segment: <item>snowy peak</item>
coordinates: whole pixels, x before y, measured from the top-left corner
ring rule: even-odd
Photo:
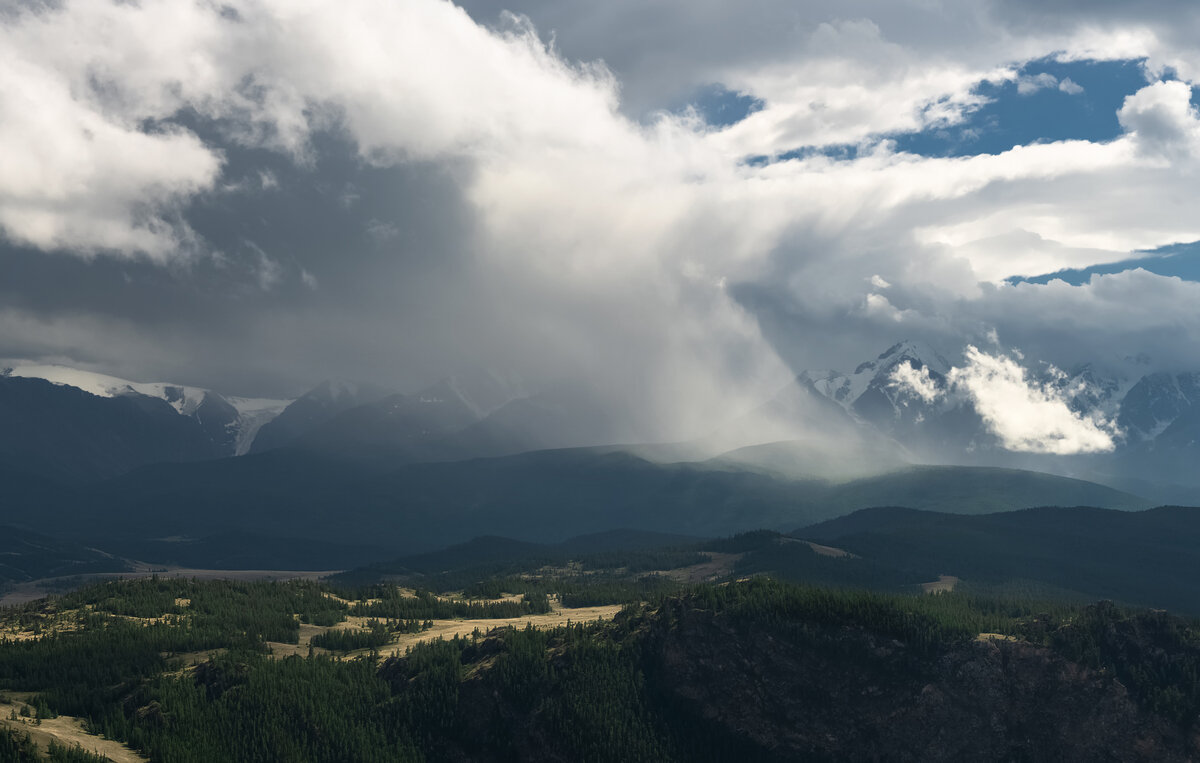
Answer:
[[[291,401],[253,398],[225,397],[208,389],[166,382],[136,382],[114,376],[52,364],[42,364],[11,360],[3,372],[6,376],[42,379],[56,385],[73,387],[98,397],[111,398],[139,396],[164,401],[180,415],[196,422],[212,442],[226,455],[240,455],[246,452],[258,429],[281,412]]]
[[[860,364],[852,373],[824,372],[820,374],[802,373],[798,379],[810,383],[819,392],[848,410],[870,420],[895,418],[897,407],[910,408],[916,401],[911,393],[897,385],[894,378],[898,367],[905,366],[919,372],[926,369],[933,384],[940,389],[945,388],[945,378],[951,367],[946,358],[924,342],[906,341],[893,345],[874,359]]]
[[[7,375],[16,377],[37,378],[56,384],[74,387],[100,397],[114,397],[138,394],[163,400],[172,406],[181,415],[190,416],[201,404],[205,395],[211,394],[205,389],[169,383],[140,383],[94,372],[81,370],[59,365],[18,362],[9,368]]]
[[[918,366],[927,367],[933,372],[943,375],[949,372],[951,365],[942,355],[929,345],[921,341],[906,340],[892,346],[879,355],[875,362],[884,364],[889,368],[893,368],[900,363],[905,361]]]
[[[1173,374],[1160,372],[1144,376],[1129,390],[1121,404],[1118,424],[1126,433],[1127,440],[1132,443],[1153,440],[1166,431],[1172,424],[1190,411],[1200,408],[1200,372]]]
[[[1090,363],[1085,363],[1065,372],[1052,367],[1034,377],[1043,387],[1057,390],[1067,402],[1069,408],[1076,413],[1086,415],[1098,414],[1106,419],[1115,418],[1125,396],[1134,384],[1130,381],[1102,373]]]
[[[288,400],[235,397],[231,396],[225,399],[238,411],[239,416],[235,444],[235,455],[244,455],[248,453],[255,438],[262,427],[277,417],[292,401]]]
[[[1017,458],[1006,452],[968,397],[949,387],[950,363],[938,351],[923,343],[910,341],[896,344],[846,375],[833,372],[803,374],[798,378],[860,420],[931,460]],[[1030,383],[1064,401],[1074,414],[1115,423],[1120,435],[1108,470],[1115,473],[1123,469],[1135,475],[1164,474],[1175,480],[1183,479],[1171,458],[1182,464],[1200,448],[1200,372],[1137,374],[1139,370],[1084,363],[1065,371],[1046,363],[1027,370]],[[1026,467],[1038,468],[1033,456],[1019,456]]]

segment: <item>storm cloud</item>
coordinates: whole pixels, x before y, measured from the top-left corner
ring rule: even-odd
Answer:
[[[1200,121],[1191,102],[1196,15],[1131,14],[1119,4],[1060,5],[1037,26],[998,3],[687,4],[515,2],[500,14],[493,5],[422,0],[325,3],[276,0],[96,2],[0,5],[0,356],[78,365],[134,379],[167,379],[252,396],[292,396],[325,378],[360,378],[410,390],[470,365],[502,368],[531,379],[585,381],[634,439],[694,437],[755,404],[801,369],[851,366],[901,338],[922,337],[953,355],[996,338],[1036,364],[1109,363],[1144,355],[1155,366],[1200,367],[1195,283],[1135,270],[1096,277],[1083,285],[1012,283],[1008,279],[1129,259],[1132,253],[1200,239],[1195,203]],[[898,136],[989,129],[971,121],[998,87],[1075,80],[1024,69],[1037,61],[1137,61],[1146,82],[1123,99],[1115,139],[1033,142],[996,153],[941,156],[903,151]],[[698,89],[715,84],[762,104],[728,125],[689,105]],[[1092,90],[1026,85],[1024,98],[1085,99]]]

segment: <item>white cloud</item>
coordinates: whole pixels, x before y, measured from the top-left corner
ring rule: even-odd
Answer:
[[[1018,79],[1021,64],[1050,55],[1073,59],[1150,55],[1164,62],[1182,50],[1153,25],[1067,24],[1017,30],[993,23],[991,4],[819,3],[768,7],[785,22],[764,23],[762,10],[702,3],[686,21],[696,38],[722,40],[728,28],[758,17],[770,49],[746,42],[737,50],[680,50],[691,39],[665,39],[678,19],[666,14],[652,48],[627,54],[633,76],[671,67],[670,51],[705,62],[691,74],[764,99],[766,107],[724,130],[672,115],[636,121],[621,112],[622,82],[603,64],[568,59],[521,18],[483,27],[447,1],[231,0],[224,16],[212,4],[145,0],[139,4],[68,1],[4,17],[0,31],[0,146],[31,147],[0,157],[0,227],[13,240],[41,249],[173,259],[198,247],[178,212],[192,199],[217,192],[225,144],[238,143],[279,152],[311,168],[313,130],[340,129],[372,166],[437,162],[454,175],[470,208],[468,258],[484,289],[479,321],[513,357],[573,365],[621,391],[642,390],[665,412],[651,429],[680,435],[692,410],[753,397],[751,387],[783,373],[782,362],[817,361],[818,331],[794,331],[767,347],[755,316],[731,297],[739,283],[768,288],[790,300],[785,311],[830,332],[859,331],[858,339],[903,325],[962,337],[1023,321],[1048,333],[1046,315],[1087,333],[1086,320],[1102,321],[1106,306],[1158,330],[1180,315],[1180,286],[1141,285],[1171,295],[1170,318],[1144,315],[1119,300],[1129,281],[1099,281],[1088,287],[999,287],[1005,278],[1124,259],[1131,251],[1200,238],[1194,175],[1196,120],[1184,83],[1157,83],[1130,97],[1119,114],[1126,134],[1108,143],[1069,141],[1020,147],[996,156],[933,158],[896,153],[887,134],[959,124],[984,102],[977,86],[983,80],[1075,92],[1076,83],[1047,74]],[[754,168],[740,161],[805,145],[861,145],[852,162],[816,156]],[[209,143],[183,128],[161,126],[182,108],[212,119],[227,133]],[[1021,399],[1004,366],[988,376],[982,364],[961,378],[1038,405],[1036,390]],[[268,257],[254,274],[269,289],[281,278]],[[383,222],[370,235],[399,247],[409,243]],[[1056,447],[1092,447],[1066,424]],[[591,3],[552,12],[567,14],[617,13]],[[358,209],[366,200],[350,187],[342,197]],[[607,41],[614,47],[639,44],[622,33]],[[264,174],[262,191],[285,181]],[[1014,434],[1014,443],[1054,441]]]
[[[1041,385],[1029,378],[1023,368],[1007,356],[985,354],[972,345],[966,348],[967,365],[952,369],[948,377],[952,385],[967,394],[985,423],[1007,449],[1018,452],[1066,454],[1108,452],[1115,447],[1113,425],[1101,419],[1083,416],[1069,409],[1065,391]]]
[[[965,353],[966,365],[952,368],[947,375],[947,388],[941,389],[931,377],[928,368],[917,369],[907,364],[897,365],[888,380],[893,387],[909,392],[929,404],[949,395],[960,395],[971,403],[989,431],[998,438],[1002,447],[1017,452],[1064,455],[1113,451],[1118,433],[1115,425],[1098,414],[1083,415],[1072,410],[1069,405],[1070,396],[1082,391],[1053,383],[1065,379],[1065,374],[1051,365],[1044,374],[1051,380],[1045,384],[1035,381],[1017,361],[1003,354],[990,354],[968,344]],[[1015,348],[1011,353],[1018,359],[1025,357]]]
[[[1084,88],[1067,76],[1058,83],[1058,89],[1063,92],[1069,95],[1078,95],[1084,93]]]
[[[124,119],[112,119],[96,104],[88,104],[77,97],[77,82],[32,58],[38,45],[19,44],[20,36],[0,26],[0,145],[5,153],[0,163],[0,230],[16,243],[46,250],[67,250],[88,256],[99,252],[138,253],[164,260],[176,254],[187,242],[190,234],[174,213],[190,196],[213,187],[220,169],[221,157],[185,130],[170,127],[147,134]]]
[[[351,130],[365,156],[373,161],[430,157],[496,148],[515,141],[540,141],[544,146],[605,144],[616,100],[616,86],[602,67],[571,67],[555,56],[528,27],[514,20],[507,32],[496,35],[474,24],[461,10],[446,2],[393,3],[364,0],[336,5],[275,0],[245,0],[228,4],[229,14],[210,4],[147,0],[141,4],[65,2],[58,6],[33,6],[6,15],[0,28],[0,145],[22,148],[7,151],[0,179],[0,227],[15,241],[43,249],[140,255],[166,259],[178,253],[189,234],[175,213],[191,196],[213,188],[221,167],[221,153],[187,130],[160,123],[185,107],[224,121],[235,140],[286,150],[303,161],[311,128],[341,121]]]
[[[1200,115],[1191,103],[1191,87],[1181,81],[1165,81],[1152,84],[1127,97],[1118,113],[1118,118],[1122,126],[1133,135],[1139,149],[1146,154],[1174,161],[1194,158],[1200,139]]]
[[[1054,88],[1059,86],[1059,81],[1054,75],[1047,73],[1041,73],[1034,75],[1027,75],[1019,77],[1017,81],[1018,95],[1030,95],[1044,89]]]
[[[1002,80],[1010,76],[1005,66],[984,67],[942,60],[938,66],[922,66],[911,51],[887,39],[881,29],[870,20],[821,22],[803,43],[809,56],[726,73],[722,76],[738,88],[765,101],[765,107],[713,136],[712,142],[733,155],[775,155],[806,146],[855,145],[885,134],[943,127],[960,123],[967,115],[988,101],[974,90],[981,80]]]
[[[888,382],[893,386],[908,391],[917,396],[926,403],[931,403],[938,399],[942,393],[935,382],[931,377],[928,367],[922,366],[918,369],[906,363],[901,363],[895,367]]]

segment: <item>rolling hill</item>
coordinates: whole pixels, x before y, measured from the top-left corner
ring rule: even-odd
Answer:
[[[974,516],[957,515],[901,508],[872,508],[801,529],[795,536],[845,549],[872,563],[918,579],[931,580],[944,573],[987,586],[1028,586],[1075,594],[1081,598],[1105,598],[1200,615],[1200,594],[1195,585],[1195,571],[1200,568],[1200,508],[1162,507],[1136,513],[1085,507],[1048,507]]]
[[[754,471],[709,467],[702,463],[657,464],[627,453],[580,450],[542,451],[507,457],[456,462],[406,464],[390,468],[281,448],[264,454],[188,464],[158,464],[82,487],[58,486],[44,492],[28,492],[0,508],[0,520],[99,543],[102,538],[140,539],[182,536],[197,538],[234,533],[380,546],[403,554],[430,550],[481,535],[496,535],[538,542],[556,542],[574,536],[619,528],[709,537],[758,528],[789,530],[872,506],[901,504],[917,508],[979,513],[1051,503],[1127,509],[1145,505],[1137,497],[1086,482],[1023,471],[954,467],[922,467],[845,483],[787,479]]]

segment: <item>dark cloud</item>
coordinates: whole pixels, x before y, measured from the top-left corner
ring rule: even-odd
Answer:
[[[1194,237],[1195,119],[1178,87],[1163,90],[1098,140],[1038,144],[1035,128],[1020,135],[1033,145],[995,156],[934,159],[896,152],[882,137],[904,131],[986,127],[962,120],[985,105],[984,80],[1012,84],[1024,63],[1057,54],[1093,55],[1089,8],[1059,9],[1042,29],[1006,5],[965,2],[749,3],[517,2],[536,29],[474,1],[462,12],[443,2],[354,2],[299,16],[282,0],[244,0],[234,20],[197,5],[86,6],[0,29],[54,100],[1,137],[19,143],[51,124],[59,152],[0,182],[0,212],[11,242],[0,253],[0,354],[78,362],[129,378],[173,380],[245,395],[287,396],[327,377],[358,378],[412,390],[465,365],[504,366],[530,377],[588,379],[610,409],[646,425],[640,436],[678,434],[752,402],[780,375],[813,367],[850,367],[902,338],[925,338],[949,355],[996,332],[1001,342],[1058,365],[1143,349],[1197,362],[1192,286],[1134,273],[1096,279],[1082,286],[994,285],[1009,277],[1127,259],[1130,251]],[[719,85],[745,94],[733,125],[660,115]],[[165,74],[125,50],[155,57],[139,31],[174,15]],[[1124,49],[1096,31],[1112,57],[1168,62],[1170,33]],[[73,80],[105,66],[112,77],[100,93],[70,88]],[[842,162],[819,151],[787,155],[799,145],[853,145]],[[42,53],[70,31],[86,41],[55,58]],[[0,93],[26,93],[32,80],[0,73]],[[108,40],[85,14],[119,14]],[[1097,5],[1114,33],[1125,10]],[[741,161],[758,154],[781,159],[759,167]]]
[[[295,394],[324,378],[373,378],[400,386],[418,384],[456,359],[443,349],[463,344],[455,329],[481,301],[469,272],[474,228],[455,176],[466,168],[422,163],[377,168],[362,161],[353,145],[332,134],[314,139],[314,163],[301,167],[278,153],[224,144],[225,166],[219,188],[195,199],[183,214],[202,242],[199,252],[166,266],[141,258],[78,258],[65,253],[49,254],[7,244],[0,252],[0,304],[33,320],[123,325],[141,354],[113,359],[103,346],[83,346],[89,332],[53,334],[62,343],[41,346],[9,336],[0,343],[0,357],[35,354],[74,357],[80,362],[114,363],[141,376],[182,380],[243,394]],[[431,362],[413,364],[414,348]]]

